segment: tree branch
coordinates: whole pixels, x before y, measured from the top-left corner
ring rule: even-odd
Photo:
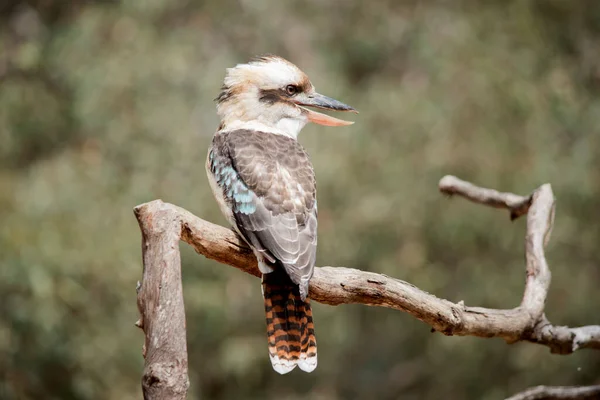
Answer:
[[[457,195],[464,197],[473,202],[496,208],[507,209],[511,212],[511,221],[523,215],[527,214],[532,201],[532,195],[526,196],[514,195],[516,194],[499,192],[493,189],[483,188],[474,185],[468,182],[459,179],[449,175],[442,178],[439,183],[439,188],[441,192],[450,196]]]
[[[520,305],[512,309],[494,309],[466,306],[463,302],[453,303],[430,294],[406,282],[380,274],[342,267],[317,267],[310,283],[310,296],[313,300],[330,305],[354,303],[391,308],[406,312],[431,326],[433,330],[449,335],[488,337],[501,337],[509,343],[528,341],[548,346],[553,353],[568,354],[582,348],[600,349],[600,326],[588,326],[573,328],[552,325],[543,313],[551,276],[544,254],[544,248],[550,237],[554,219],[554,197],[550,184],[543,185],[527,197],[481,188],[452,176],[446,176],[439,183],[440,191],[450,195],[458,195],[477,203],[509,210],[512,219],[527,214],[526,251],[526,278],[524,294]],[[179,238],[189,244],[199,253],[210,259],[232,266],[254,276],[260,276],[255,257],[245,243],[231,230],[200,219],[182,208],[156,200],[134,208],[144,237],[144,281],[138,296],[146,340],[146,365],[144,382],[157,375],[153,373],[154,353],[159,360],[178,360],[172,370],[179,366],[177,383],[166,382],[164,377],[158,377],[159,381],[178,389],[187,389],[187,357],[182,354],[185,350],[185,322],[181,290],[179,252],[177,244]],[[179,344],[167,346],[167,337]],[[155,336],[161,345],[154,344]],[[168,358],[168,351],[175,358]]]
[[[594,385],[596,386],[577,387],[559,386],[555,387],[549,386],[539,386],[531,388],[525,391],[512,396],[505,400],[596,400],[600,398],[600,385]]]
[[[161,202],[156,201],[148,204],[136,207],[134,211],[142,232],[143,280],[138,287],[138,308],[142,318],[135,324],[145,332],[145,342],[143,350],[145,365],[142,381],[144,399],[185,399],[189,385],[187,373],[188,360],[187,355],[185,315],[182,288],[179,244],[181,229],[181,217],[173,207]]]

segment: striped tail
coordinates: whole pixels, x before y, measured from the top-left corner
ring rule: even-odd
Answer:
[[[302,300],[299,291],[299,287],[293,283],[284,272],[276,269],[274,272],[263,275],[263,292],[266,316],[269,354],[273,368],[278,373],[285,374],[294,369],[297,364],[304,372],[311,372],[317,367],[317,351],[310,299]]]

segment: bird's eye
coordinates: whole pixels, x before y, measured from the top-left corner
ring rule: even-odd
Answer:
[[[298,93],[299,90],[297,86],[293,85],[287,85],[285,89],[286,93],[290,96],[292,96]]]

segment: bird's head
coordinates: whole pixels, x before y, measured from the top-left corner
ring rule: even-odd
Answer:
[[[309,122],[330,126],[340,126],[349,125],[353,123],[335,118],[312,110],[308,107],[339,111],[347,111],[357,113],[355,109],[345,104],[316,92],[308,77],[298,67],[281,57],[269,55],[254,59],[246,64],[240,64],[233,68],[228,68],[221,94],[216,98],[218,114],[221,118],[222,127],[228,129],[254,125],[285,134],[295,139],[300,130]]]

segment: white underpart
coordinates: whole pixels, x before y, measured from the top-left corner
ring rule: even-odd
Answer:
[[[299,133],[308,122],[305,117],[295,119],[297,118],[283,118],[278,121],[276,127],[284,134],[296,140]]]
[[[306,125],[306,121],[298,120],[291,120],[287,118],[279,120],[275,125],[256,120],[249,121],[239,120],[230,121],[220,132],[228,132],[243,129],[283,135],[291,138],[297,140],[298,132]]]
[[[297,361],[295,359],[294,361],[281,359],[275,355],[270,355],[270,359],[272,364],[273,369],[280,374],[286,374],[292,371],[297,365]],[[311,371],[306,371],[309,372]]]

